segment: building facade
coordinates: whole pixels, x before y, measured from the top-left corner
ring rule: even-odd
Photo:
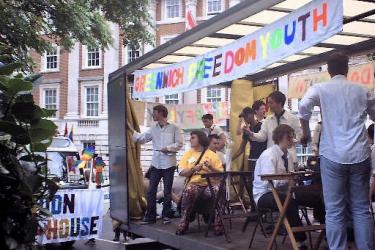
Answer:
[[[94,144],[98,153],[104,156],[108,155],[108,126],[107,91],[108,75],[114,71],[153,49],[151,45],[139,46],[123,46],[119,28],[116,24],[110,23],[114,44],[107,49],[92,48],[77,42],[71,51],[65,51],[57,45],[52,43],[54,51],[40,55],[30,50],[30,54],[35,64],[34,71],[43,74],[42,80],[34,86],[33,92],[36,103],[45,108],[57,110],[55,117],[51,117],[58,127],[60,136],[64,134],[65,126],[69,132],[73,129],[73,141],[79,149],[83,149],[86,145]],[[188,8],[193,18],[200,23],[240,2],[239,0],[151,0],[149,4],[149,13],[156,28],[149,31],[154,34],[156,47],[185,32],[186,22],[185,13]],[[176,94],[149,100],[162,103],[173,104],[187,104],[228,101],[229,97],[228,88],[217,86],[212,87],[181,94]]]

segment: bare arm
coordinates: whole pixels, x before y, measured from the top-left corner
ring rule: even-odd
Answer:
[[[311,134],[309,125],[309,121],[308,120],[300,119],[301,126],[302,130],[301,142],[304,146],[305,145],[311,140]]]
[[[233,156],[232,159],[233,160],[237,159],[239,156],[245,152],[246,144],[247,144],[247,140],[242,140],[240,146]]]
[[[238,121],[237,127],[236,130],[236,135],[240,136],[242,133],[242,127],[243,119],[241,116]]]

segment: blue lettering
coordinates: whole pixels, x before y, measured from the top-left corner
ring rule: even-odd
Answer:
[[[293,21],[293,29],[291,34],[289,36],[288,33],[288,24],[285,25],[284,39],[285,43],[286,44],[288,45],[292,43],[294,39],[296,30],[296,21]]]
[[[81,231],[80,235],[83,236],[87,236],[89,233],[89,228],[88,224],[90,223],[90,218],[86,217],[82,218],[82,223],[83,229]]]
[[[208,78],[210,77],[208,73],[205,72],[209,71],[210,72],[212,68],[211,62],[213,61],[213,57],[209,57],[211,58],[206,58],[204,59],[205,63],[204,68],[204,78]],[[209,64],[206,64],[206,62],[209,62]]]
[[[61,213],[62,201],[62,197],[59,195],[55,195],[52,201],[51,213],[54,215],[59,214]]]
[[[163,72],[158,72],[157,74],[156,89],[161,89],[163,84]]]

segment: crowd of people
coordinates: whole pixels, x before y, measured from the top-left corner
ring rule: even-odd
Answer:
[[[236,134],[242,137],[241,146],[233,153],[232,161],[244,153],[247,143],[251,143],[247,170],[253,172],[252,186],[251,209],[256,207],[277,210],[277,206],[272,194],[270,184],[266,181],[261,180],[261,175],[286,173],[298,170],[298,162],[296,152],[296,142],[306,146],[311,140],[309,123],[314,105],[320,107],[322,120],[318,124],[312,142],[312,151],[320,160],[321,181],[308,192],[296,192],[285,216],[292,227],[302,225],[298,207],[301,205],[313,208],[315,220],[326,225],[326,240],[330,249],[339,250],[347,250],[347,227],[353,227],[357,249],[370,250],[375,249],[373,220],[370,212],[371,200],[375,187],[374,181],[370,190],[371,167],[375,165],[375,155],[371,157],[370,149],[375,154],[375,150],[369,148],[374,142],[374,124],[366,130],[365,123],[369,114],[371,119],[375,119],[375,98],[374,93],[356,84],[349,82],[346,78],[348,71],[348,57],[340,52],[330,57],[327,63],[331,80],[323,84],[312,85],[300,102],[298,116],[284,109],[286,97],[281,91],[275,91],[268,96],[268,107],[272,114],[266,117],[266,104],[261,100],[255,101],[251,107],[245,107],[239,117]],[[181,218],[175,234],[181,235],[186,233],[198,200],[206,203],[211,195],[207,182],[200,174],[225,171],[225,159],[226,135],[222,128],[215,124],[212,114],[205,114],[202,118],[204,129],[190,132],[190,149],[185,152],[178,163],[176,159],[176,153],[183,148],[183,136],[180,126],[167,122],[168,110],[164,105],[158,105],[153,108],[153,119],[157,123],[144,133],[138,133],[127,123],[127,128],[132,132],[134,141],[140,143],[152,141],[154,149],[151,166],[147,174],[149,181],[147,193],[147,209],[142,224],[156,223],[156,199],[159,182],[163,179],[163,205],[162,218],[164,223],[169,223],[174,214],[171,206],[172,200],[179,206]],[[215,235],[223,234],[223,224],[216,212],[213,223]],[[306,235],[300,232],[294,234],[300,249],[307,249],[305,242]],[[279,191],[281,200],[285,199],[283,192],[286,187],[286,181],[273,181]],[[174,183],[174,175],[178,166],[180,180]],[[218,192],[218,183],[214,182],[214,192]],[[221,204],[218,209],[223,209]]]

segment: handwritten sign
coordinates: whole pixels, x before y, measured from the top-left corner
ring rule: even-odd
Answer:
[[[306,92],[308,88],[314,84],[319,83],[325,82],[330,80],[330,75],[329,75],[327,71],[297,76],[292,76],[289,78],[288,89],[288,98],[302,98]],[[374,89],[375,84],[374,79],[374,68],[375,64],[372,62],[368,63],[362,64],[359,65],[349,67],[348,80],[359,84],[370,89]]]
[[[343,26],[343,0],[315,0],[310,2],[301,8],[292,12],[279,20],[233,42],[227,45],[192,59],[164,67],[153,69],[135,71],[134,76],[134,90],[133,97],[142,99],[152,97],[168,95],[197,89],[240,78],[245,75],[254,73],[271,64],[308,48],[324,40],[341,31]]]
[[[191,129],[202,128],[203,126],[201,121],[201,117],[205,114],[209,113],[213,115],[214,119],[214,124],[221,126],[226,126],[226,121],[229,117],[230,107],[228,102],[219,102],[217,103],[193,104],[174,105],[162,104],[167,107],[169,112],[168,117],[168,121],[178,124],[182,129]],[[146,103],[146,126],[150,126],[154,123],[152,117],[153,107],[158,103]]]
[[[102,231],[103,207],[103,200],[104,198],[102,190],[95,190],[78,189],[74,190],[59,190],[55,195],[51,202],[41,201],[43,208],[48,209],[52,215],[52,216],[42,223],[41,229],[38,231],[37,242],[41,244],[61,242],[94,238],[98,238]]]

